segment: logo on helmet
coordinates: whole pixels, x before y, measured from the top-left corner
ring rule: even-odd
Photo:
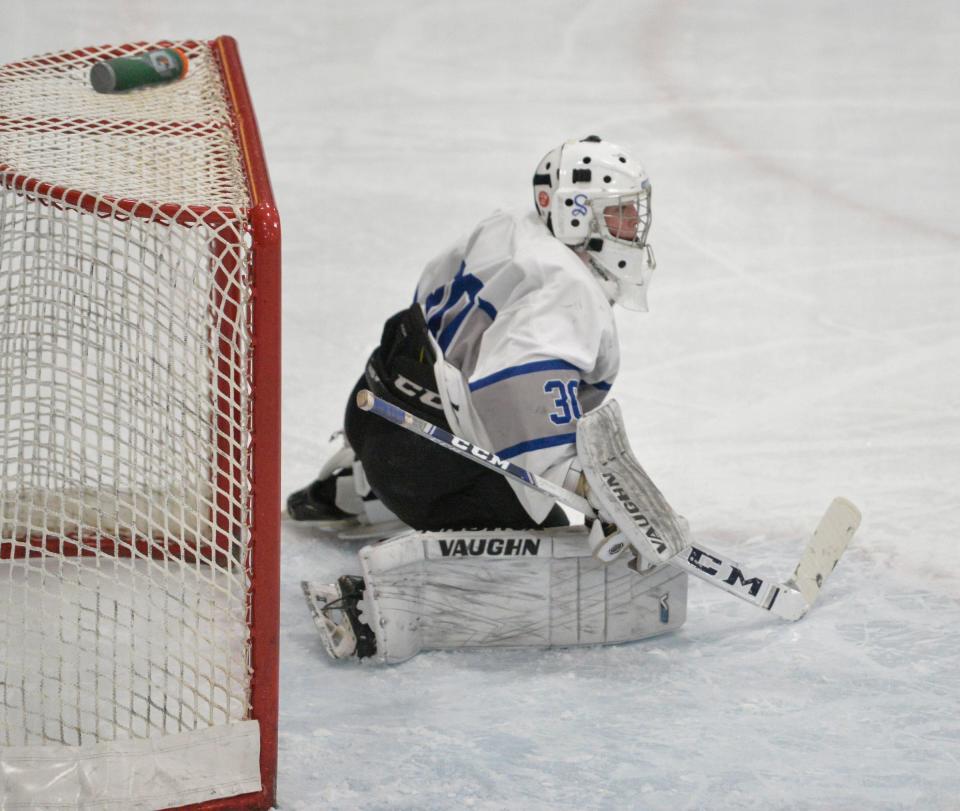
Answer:
[[[577,216],[584,216],[589,212],[586,205],[587,201],[587,196],[584,194],[578,194],[573,198],[574,202],[574,208],[572,209],[572,213]]]
[[[545,191],[541,190],[538,195],[538,201],[539,205],[542,209],[546,209],[549,206],[550,200],[549,194]]]

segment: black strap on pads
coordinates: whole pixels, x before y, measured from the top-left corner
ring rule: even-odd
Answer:
[[[437,356],[430,341],[422,309],[417,302],[408,308],[390,317],[385,323],[380,343],[368,360],[365,372],[366,381],[375,394],[395,402],[416,415],[447,428],[433,367]]]

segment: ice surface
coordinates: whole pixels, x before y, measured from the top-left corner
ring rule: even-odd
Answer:
[[[659,262],[648,315],[621,314],[622,374],[616,388],[639,459],[703,541],[786,577],[830,498],[845,494],[864,510],[863,526],[808,618],[787,624],[698,582],[692,582],[688,624],[672,637],[610,649],[425,654],[400,667],[382,669],[327,662],[296,583],[357,570],[356,544],[336,548],[297,526],[285,527],[279,799],[282,809],[941,809],[960,809],[960,307],[960,10],[951,2],[605,2],[245,2],[81,3],[50,0],[4,8],[0,61],[60,48],[134,39],[234,34],[240,42],[284,223],[284,492],[308,482],[384,317],[409,302],[419,269],[432,254],[493,208],[529,205],[529,179],[540,156],[565,137],[598,133],[641,155],[654,182],[652,242]]]

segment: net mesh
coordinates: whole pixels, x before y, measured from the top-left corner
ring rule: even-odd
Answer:
[[[241,155],[216,60],[206,43],[181,42],[109,47],[37,57],[0,68],[0,554],[0,745],[82,744],[186,731],[247,718],[249,713],[250,397],[251,304],[249,198]],[[101,59],[170,45],[182,48],[191,60],[189,74],[178,82],[108,96],[89,87],[89,67]]]

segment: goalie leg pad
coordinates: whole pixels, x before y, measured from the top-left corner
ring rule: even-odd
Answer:
[[[409,532],[359,551],[366,588],[361,617],[376,634],[376,660],[385,663],[403,662],[422,650],[497,647],[545,647],[608,644],[638,640],[677,629],[685,621],[687,575],[671,566],[633,569],[625,556],[607,566],[591,556],[585,527],[571,527],[536,531]]]

